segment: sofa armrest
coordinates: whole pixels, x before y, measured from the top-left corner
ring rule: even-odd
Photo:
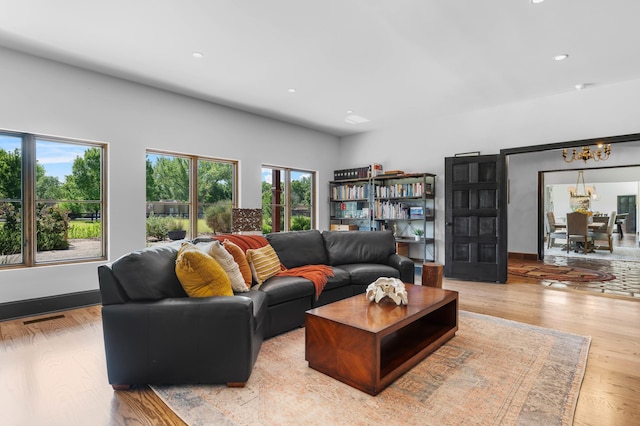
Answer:
[[[395,254],[390,254],[388,261],[388,265],[393,267],[399,271],[400,275],[400,279],[405,283],[413,284],[415,280],[415,265],[413,261],[409,258],[401,255]]]
[[[247,382],[263,339],[263,325],[256,322],[265,316],[260,312],[256,316],[253,298],[242,296],[227,297],[193,298],[177,298],[146,302],[107,305],[102,307],[102,317],[109,384],[158,384]]]

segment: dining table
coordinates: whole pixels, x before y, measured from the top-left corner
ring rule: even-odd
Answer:
[[[593,223],[588,223],[588,229],[591,231],[598,229],[604,226],[605,227],[608,225],[605,223],[595,222],[591,222]],[[556,230],[566,229],[566,223],[560,223],[556,222],[555,226]]]

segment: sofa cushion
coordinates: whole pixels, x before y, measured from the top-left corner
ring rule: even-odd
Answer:
[[[239,265],[235,262],[234,258],[223,246],[218,240],[205,244],[205,252],[214,258],[219,265],[223,268],[230,280],[232,288],[234,292],[244,292],[248,291],[250,287],[245,282],[242,274],[240,271]]]
[[[263,282],[277,274],[281,270],[280,265],[280,261],[277,254],[271,246],[268,243],[266,246],[256,249],[248,249],[246,253],[247,259],[251,268],[253,278],[259,286]]]
[[[191,297],[234,296],[229,278],[224,270],[215,259],[194,245],[186,242],[181,248],[178,253],[175,264],[175,270],[178,278],[186,293]]]
[[[245,284],[249,289],[252,284],[252,275],[250,267],[245,254],[243,250],[238,246],[232,242],[227,239],[225,239],[223,243],[224,248],[233,256],[234,260],[238,265],[240,271],[242,275]]]
[[[391,231],[325,231],[321,234],[324,239],[328,258],[330,265],[339,265],[363,263],[376,264],[387,264],[390,255],[395,253],[395,240]]]
[[[349,273],[351,284],[356,285],[367,285],[375,281],[381,277],[387,277],[400,278],[399,271],[393,267],[381,264],[352,264],[348,265],[341,265],[339,268]]]
[[[187,297],[175,273],[175,260],[181,243],[172,243],[153,246],[124,255],[112,263],[111,268],[115,277],[131,301],[154,300],[168,298]]]
[[[273,276],[260,287],[260,291],[266,292],[268,299],[268,305],[271,306],[302,298],[309,298],[309,303],[312,297],[315,297],[315,287],[311,281],[301,277],[283,276]]]
[[[334,274],[334,276],[328,278],[328,280],[323,290],[331,290],[336,288],[341,287],[349,286],[351,282],[350,280],[350,276],[349,272],[341,268],[337,267],[332,267]]]
[[[284,232],[267,234],[266,238],[277,253],[281,263],[287,268],[292,268],[307,265],[312,265],[321,264],[328,265],[328,260],[324,245],[324,241],[321,233],[317,230],[310,230],[306,231],[300,231]]]

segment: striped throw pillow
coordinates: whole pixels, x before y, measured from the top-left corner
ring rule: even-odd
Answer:
[[[279,258],[271,245],[267,245],[257,249],[248,249],[246,252],[246,256],[250,266],[254,280],[260,285],[265,281],[281,271]]]

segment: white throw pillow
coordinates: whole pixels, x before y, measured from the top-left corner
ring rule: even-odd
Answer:
[[[240,271],[240,269],[233,257],[223,246],[218,240],[211,243],[199,246],[202,249],[216,260],[221,266],[227,274],[231,282],[232,287],[235,292],[246,292],[249,290]]]

